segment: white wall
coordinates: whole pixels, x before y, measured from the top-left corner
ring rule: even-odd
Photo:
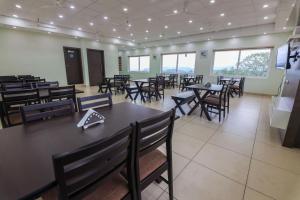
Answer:
[[[194,51],[197,52],[195,74],[203,74],[205,77],[205,81],[215,81],[216,77],[212,75],[211,71],[213,63],[213,50],[220,49],[245,48],[256,47],[274,47],[271,54],[270,70],[267,78],[246,78],[245,87],[245,92],[264,94],[270,94],[272,95],[277,94],[280,83],[284,74],[283,71],[275,69],[276,55],[276,48],[286,42],[290,33],[283,33],[279,34],[274,34],[239,38],[235,38],[220,40],[216,40],[178,45],[162,46],[153,48],[139,49],[131,51],[120,51],[118,55],[122,56],[123,66],[122,74],[128,73],[128,56],[135,55],[151,55],[150,66],[151,64],[150,73],[144,73],[140,72],[130,73],[133,78],[144,78],[155,75],[160,72],[161,66],[161,53],[186,52]],[[200,57],[200,50],[208,50],[208,54],[207,57]],[[152,58],[156,55],[156,59]]]
[[[84,83],[88,85],[89,81],[88,69],[86,51],[87,48],[104,50],[105,58],[105,69],[107,77],[118,73],[117,61],[118,53],[118,49],[115,45],[107,44],[101,44],[97,42],[83,39],[75,39],[61,36],[57,36],[53,34],[41,33],[19,30],[15,30],[0,28],[0,75],[7,75],[30,74],[42,77],[50,81],[59,81],[61,85],[67,85],[65,66],[63,50],[63,46],[74,47],[81,48],[84,77]]]

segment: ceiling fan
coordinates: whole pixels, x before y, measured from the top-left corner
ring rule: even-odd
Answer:
[[[169,16],[179,15],[178,14],[194,15],[199,15],[199,13],[190,12],[188,8],[189,4],[195,0],[184,0],[183,4],[183,8],[181,10],[177,11],[177,9],[175,12],[175,10],[171,13],[164,16],[170,17]]]

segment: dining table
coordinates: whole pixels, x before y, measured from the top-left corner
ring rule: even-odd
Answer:
[[[209,94],[214,93],[219,93],[222,91],[223,87],[223,85],[211,84],[197,84],[188,86],[185,87],[189,90],[193,90],[194,93],[197,99],[196,103],[195,104],[189,112],[188,115],[191,115],[195,110],[197,108],[200,106],[206,117],[209,121],[213,121],[212,120],[205,105],[204,100]],[[201,95],[201,91],[204,91],[204,94]]]
[[[119,131],[127,127],[132,123],[150,118],[162,113],[161,111],[126,102],[123,103],[113,104],[113,106],[95,110],[105,117],[104,123],[93,126],[87,129],[78,128],[77,124],[81,119],[85,113],[78,113],[68,116],[54,118],[49,120],[39,121],[28,124],[11,127],[0,130],[0,200],[28,199],[33,199],[38,197],[44,192],[56,186],[52,160],[53,155],[69,152],[80,147],[112,137]]]

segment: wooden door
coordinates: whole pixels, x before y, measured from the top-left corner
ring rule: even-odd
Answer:
[[[101,50],[87,49],[87,56],[89,72],[89,76],[90,86],[94,86],[97,85],[103,81],[105,77],[105,68],[104,55],[104,51]]]
[[[65,66],[66,68],[67,82],[69,85],[74,84],[82,84],[83,82],[82,62],[81,55],[81,49],[77,48],[67,47],[63,47],[64,52]]]

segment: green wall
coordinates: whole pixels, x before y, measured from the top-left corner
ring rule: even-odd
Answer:
[[[161,54],[165,53],[184,52],[197,52],[196,61],[195,74],[202,74],[206,77],[204,81],[216,81],[216,77],[211,74],[213,62],[213,50],[220,49],[245,48],[258,47],[274,47],[271,54],[270,70],[267,78],[246,78],[245,87],[246,92],[262,94],[268,94],[273,95],[277,94],[279,86],[284,75],[284,71],[276,69],[275,70],[276,48],[286,42],[290,33],[282,33],[278,34],[273,34],[249,37],[224,39],[222,40],[216,40],[193,43],[189,43],[181,45],[158,46],[158,47],[142,49],[138,49],[130,51],[120,51],[118,56],[122,56],[123,66],[121,74],[125,74],[129,73],[133,79],[136,78],[144,78],[154,76],[158,73],[160,73],[161,67]],[[151,55],[150,64],[150,73],[145,73],[140,72],[128,73],[128,57],[134,55]],[[199,54],[203,50],[207,50],[208,54],[205,58]]]
[[[69,37],[59,36],[52,34],[33,32],[29,31],[0,28],[0,75],[7,75],[30,74],[37,76],[43,77],[50,81],[59,81],[62,86],[67,84],[65,67],[63,50],[63,46],[74,47],[81,48],[82,56],[84,78],[84,82],[87,86],[89,84],[88,69],[86,51],[87,48],[104,50],[105,58],[105,66],[106,76],[111,76],[119,73],[117,65],[118,50],[117,46],[110,44],[102,44],[98,42],[84,39],[76,39]]]

